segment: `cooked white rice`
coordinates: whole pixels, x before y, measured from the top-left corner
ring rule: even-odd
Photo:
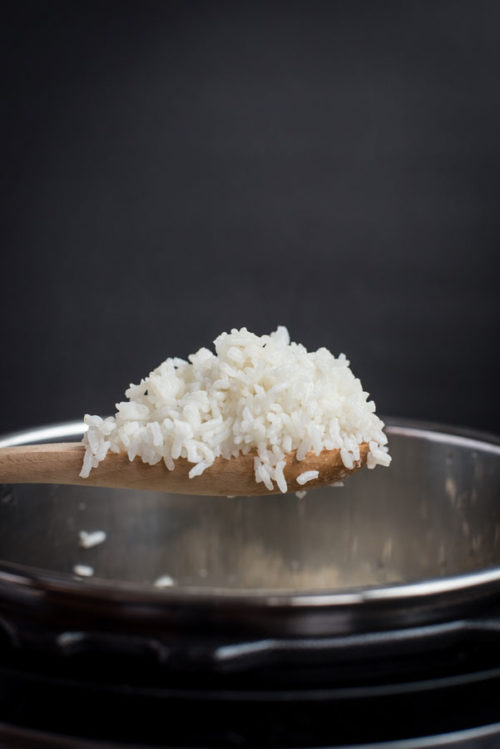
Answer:
[[[168,575],[164,575],[160,577],[154,582],[154,586],[160,588],[164,588],[173,586],[175,583],[173,579],[173,578]]]
[[[90,577],[94,575],[94,570],[91,566],[79,564],[73,567],[73,572],[76,576],[83,577]]]
[[[303,485],[310,481],[318,478],[319,474],[319,470],[311,470],[302,473],[297,476],[296,480],[299,485]]]
[[[347,469],[352,469],[360,458],[359,445],[364,442],[369,444],[367,468],[390,464],[383,423],[375,414],[375,406],[349,367],[349,362],[342,353],[336,358],[325,347],[311,353],[301,344],[291,343],[287,329],[279,326],[275,332],[259,337],[244,328],[221,334],[215,341],[215,354],[204,347],[184,360],[170,357],[137,385],[131,385],[125,393],[127,400],[116,405],[117,411],[114,417],[84,416],[88,429],[83,439],[86,449],[81,476],[88,477],[91,470],[104,460],[108,452],[126,452],[131,462],[138,456],[147,464],[162,462],[173,471],[176,459],[184,458],[193,464],[189,477],[199,476],[219,456],[228,458],[255,451],[255,479],[271,491],[277,486],[283,493],[289,490],[283,473],[286,453],[295,450],[297,459],[302,461],[310,450],[318,455],[322,450],[340,448],[342,461]]]
[[[106,532],[102,530],[98,530],[90,532],[83,530],[79,532],[79,543],[82,548],[88,549],[103,543],[107,537]]]

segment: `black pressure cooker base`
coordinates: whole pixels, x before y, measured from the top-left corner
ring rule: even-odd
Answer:
[[[0,659],[0,723],[32,731],[34,737],[78,736],[78,742],[67,746],[85,746],[84,740],[124,745],[179,747],[319,747],[352,746],[447,734],[500,721],[500,647],[487,628],[466,623],[419,628],[410,647],[398,656],[383,659],[380,639],[365,651],[365,660],[355,663],[349,655],[344,664],[337,650],[329,653],[328,638],[323,644],[322,663],[311,657],[311,643],[304,639],[282,644],[282,658],[278,642],[267,665],[248,656],[244,666],[220,669],[214,661],[210,668],[205,649],[205,668],[189,668],[185,659],[175,659],[168,665],[141,650],[137,641],[116,641],[114,651],[107,636],[96,634],[52,651],[12,647],[5,639]],[[3,746],[43,746],[43,743],[14,743],[10,739]],[[442,643],[440,649],[428,649],[430,641]],[[309,654],[302,659],[290,656],[291,652]],[[425,643],[425,656],[418,644]]]
[[[2,695],[0,719],[4,722],[55,735],[64,735],[123,744],[189,747],[265,747],[344,746],[447,733],[491,723],[497,718],[500,693],[500,673],[489,679],[455,684],[429,685],[416,695],[414,690],[396,694],[391,690],[362,695],[358,690],[340,696],[334,692],[257,694],[250,692],[234,693],[130,688],[127,684],[110,685],[77,683],[69,681],[43,678],[3,670],[0,675]]]

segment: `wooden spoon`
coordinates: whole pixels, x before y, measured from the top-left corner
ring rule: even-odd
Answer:
[[[82,443],[43,444],[0,448],[0,483],[46,483],[147,490],[194,495],[260,495],[281,493],[276,486],[271,493],[262,483],[256,483],[254,475],[254,455],[250,453],[228,460],[220,457],[200,476],[189,479],[188,474],[193,465],[185,459],[177,459],[174,471],[169,471],[162,462],[152,466],[144,463],[138,458],[131,462],[126,454],[109,453],[103,462],[93,469],[89,477],[84,479],[79,476],[81,470],[85,448]],[[288,455],[284,474],[290,491],[312,488],[342,480],[366,463],[368,444],[364,443],[360,445],[360,460],[351,471],[346,469],[342,462],[339,449],[322,451],[319,455],[310,452],[303,461],[298,461],[294,451]],[[319,477],[301,486],[295,480],[302,472],[319,470]]]

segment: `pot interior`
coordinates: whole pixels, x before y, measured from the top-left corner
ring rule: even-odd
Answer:
[[[341,487],[312,490],[301,500],[294,494],[260,497],[202,497],[80,487],[25,485],[0,487],[0,561],[71,575],[74,565],[83,564],[93,567],[96,578],[150,586],[160,577],[169,576],[175,586],[243,590],[271,590],[286,593],[348,589],[409,582],[475,571],[500,564],[500,444],[486,438],[472,439],[450,431],[393,422],[388,428],[392,467],[359,471]],[[105,530],[107,541],[87,551],[79,547],[79,531]]]

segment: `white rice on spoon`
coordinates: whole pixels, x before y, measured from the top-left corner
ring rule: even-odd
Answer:
[[[275,332],[260,337],[243,328],[222,334],[215,339],[215,354],[204,347],[188,357],[189,361],[170,357],[137,385],[131,385],[125,394],[128,400],[117,404],[115,417],[84,416],[89,429],[83,438],[86,448],[81,476],[88,477],[92,469],[105,459],[108,452],[126,452],[132,462],[138,455],[144,463],[153,464],[163,461],[169,470],[174,470],[176,458],[184,458],[193,464],[189,478],[201,475],[220,455],[227,459],[255,451],[255,480],[273,491],[274,482],[283,493],[289,490],[283,472],[286,454],[296,449],[298,461],[304,459],[307,453],[340,448],[343,465],[351,470],[360,459],[359,444],[368,443],[367,467],[373,468],[377,465],[389,466],[390,462],[383,422],[375,415],[375,405],[349,367],[349,362],[342,353],[336,358],[325,347],[309,353],[302,344],[291,343],[287,329],[281,326]]]

